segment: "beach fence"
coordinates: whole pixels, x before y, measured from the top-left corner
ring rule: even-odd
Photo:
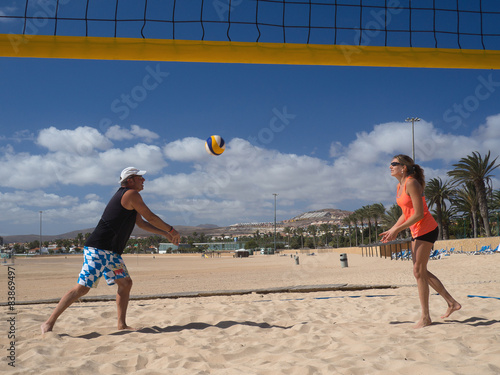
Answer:
[[[378,257],[389,258],[392,260],[408,260],[411,249],[411,239],[405,239],[403,240],[398,240],[385,243],[379,242],[360,246],[362,256],[373,257]]]

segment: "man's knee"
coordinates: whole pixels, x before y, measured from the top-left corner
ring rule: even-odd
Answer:
[[[129,277],[124,277],[126,278],[118,279],[117,278],[116,283],[120,289],[126,290],[130,290],[132,288],[133,282],[131,278]]]
[[[80,297],[85,295],[89,292],[91,288],[78,284],[72,290]]]

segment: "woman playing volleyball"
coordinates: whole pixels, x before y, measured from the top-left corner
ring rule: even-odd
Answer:
[[[427,270],[427,265],[431,251],[439,233],[438,226],[428,209],[424,195],[425,180],[423,170],[419,165],[415,164],[411,158],[405,155],[396,155],[390,164],[391,175],[399,181],[397,188],[397,203],[401,208],[403,213],[394,226],[387,231],[380,234],[382,242],[393,241],[402,230],[410,228],[412,235],[412,244],[411,248],[413,264],[413,273],[416,278],[422,312],[421,318],[414,328],[421,328],[432,324],[429,312],[429,285],[447,301],[448,308],[441,318],[445,318],[461,308],[460,304],[450,295],[437,277]]]

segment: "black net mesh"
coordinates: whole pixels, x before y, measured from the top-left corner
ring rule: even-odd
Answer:
[[[477,49],[500,50],[500,0],[422,0],[416,1],[406,0],[335,0],[139,0],[10,0],[7,5],[0,5],[0,34],[51,35],[191,40],[344,45]]]

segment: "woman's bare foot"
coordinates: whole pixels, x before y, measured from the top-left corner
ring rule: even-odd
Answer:
[[[460,310],[462,306],[457,302],[456,302],[449,306],[444,315],[441,316],[442,319],[449,317],[453,312]]]
[[[432,322],[430,318],[421,318],[413,328],[416,329],[422,328],[428,326],[432,324]]]
[[[53,327],[53,325],[49,324],[46,322],[45,323],[41,325],[41,331],[43,335],[44,333],[52,331]]]

